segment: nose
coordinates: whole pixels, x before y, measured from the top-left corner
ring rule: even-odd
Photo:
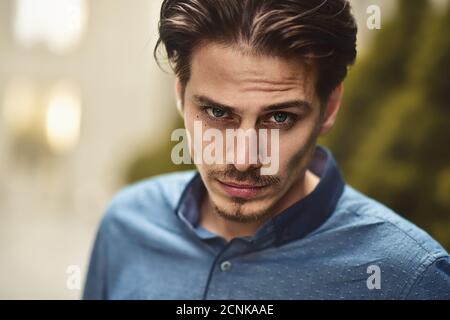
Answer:
[[[261,166],[262,165],[256,164],[247,164],[249,163],[243,164],[238,164],[236,163],[232,165],[239,171],[242,172],[252,171],[260,168]]]
[[[250,126],[245,127],[243,126],[236,131],[236,135],[232,137],[233,141],[233,147],[226,151],[231,153],[232,165],[239,171],[244,172],[259,169],[262,165],[259,160],[259,153],[258,146],[259,138],[257,132],[254,127]]]

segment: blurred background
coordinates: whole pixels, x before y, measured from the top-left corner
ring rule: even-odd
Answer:
[[[170,132],[183,124],[175,108],[173,84],[174,78],[167,66],[161,71],[151,55],[156,41],[160,0],[0,0],[0,299],[79,299],[81,290],[67,284],[73,266],[79,267],[82,286],[92,244],[98,223],[109,200],[124,185],[161,173],[190,168],[176,167],[170,162]],[[449,250],[450,246],[450,53],[450,5],[448,0],[353,0],[352,5],[359,24],[359,56],[346,81],[346,94],[337,125],[320,143],[329,147],[334,152],[348,183],[389,206],[427,231]],[[369,29],[367,7],[377,4],[381,10],[381,29]]]

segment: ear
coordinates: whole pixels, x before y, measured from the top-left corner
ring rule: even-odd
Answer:
[[[337,116],[339,110],[341,105],[341,99],[343,94],[344,88],[343,84],[341,83],[333,90],[328,100],[323,117],[320,133],[322,135],[328,133],[335,123]]]
[[[176,105],[179,112],[182,117],[184,117],[183,102],[183,90],[181,82],[179,78],[177,77],[176,76],[175,85],[175,91]]]

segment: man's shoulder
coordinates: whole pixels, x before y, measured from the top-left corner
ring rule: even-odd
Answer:
[[[343,194],[337,205],[337,214],[334,221],[330,221],[330,228],[340,234],[340,238],[346,238],[346,245],[351,246],[353,256],[358,256],[364,261],[368,261],[372,264],[379,265],[383,273],[394,283],[396,279],[403,279],[400,296],[404,298],[450,298],[450,257],[444,248],[426,232],[381,203],[361,193],[349,186],[346,186]]]
[[[141,206],[149,204],[154,205],[156,203],[164,202],[169,206],[174,207],[177,203],[187,185],[195,175],[197,171],[185,171],[183,172],[176,172],[160,175],[136,182],[123,188],[117,193],[110,203],[111,206]]]
[[[166,213],[175,211],[178,203],[182,195],[188,184],[196,174],[196,171],[185,171],[165,174],[146,179],[132,184],[125,187],[118,192],[110,202],[102,218],[102,225],[106,225],[118,227],[122,229],[128,229],[138,227],[142,228],[151,224],[156,224],[163,225],[168,224],[171,217],[175,217],[175,213],[172,215]]]
[[[362,227],[367,226],[374,226],[368,230],[373,230],[380,237],[380,241],[391,248],[395,243],[383,241],[385,239],[396,239],[403,242],[397,244],[404,246],[405,249],[419,251],[429,255],[438,257],[447,254],[444,248],[425,231],[390,208],[347,185],[344,190],[343,195],[338,203],[338,207],[346,213],[351,222]]]

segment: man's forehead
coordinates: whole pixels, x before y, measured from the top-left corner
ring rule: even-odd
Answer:
[[[291,59],[255,54],[235,47],[212,43],[208,43],[199,47],[194,51],[191,63],[191,77],[190,82],[193,87],[201,90],[205,93],[216,96],[219,89],[224,95],[232,95],[242,97],[268,99],[281,102],[282,99],[308,99],[314,95],[314,73],[311,67]]]

